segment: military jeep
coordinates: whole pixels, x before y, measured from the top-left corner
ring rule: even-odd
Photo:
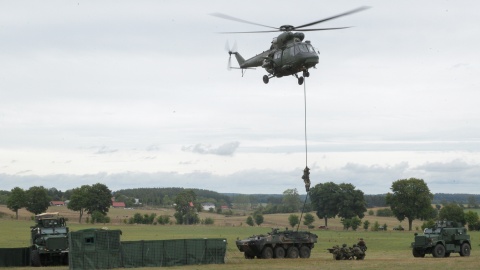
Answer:
[[[471,246],[470,238],[465,227],[461,226],[455,222],[449,221],[436,221],[434,228],[426,228],[423,235],[419,235],[415,232],[415,242],[411,243],[413,257],[425,257],[426,254],[432,254],[435,258],[449,257],[453,253],[458,253],[462,256],[470,256]]]
[[[36,225],[31,227],[31,265],[34,266],[63,265],[68,265],[68,232],[69,230],[63,217],[59,217],[58,212],[52,213],[44,213],[35,216]]]
[[[261,258],[265,259],[278,258],[310,258],[311,250],[317,241],[318,235],[304,231],[295,231],[286,229],[285,231],[281,231],[277,228],[273,228],[271,232],[266,235],[254,235],[242,240],[237,240],[236,243],[238,249],[243,252],[246,259]]]

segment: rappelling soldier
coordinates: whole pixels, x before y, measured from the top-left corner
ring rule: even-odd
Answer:
[[[308,166],[306,166],[303,172],[303,174],[302,179],[304,180],[306,191],[307,192],[309,191],[310,185],[311,183],[309,177],[310,174]]]

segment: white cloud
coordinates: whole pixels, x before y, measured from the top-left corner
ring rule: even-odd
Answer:
[[[289,8],[291,1],[261,1],[253,11],[250,4],[233,7],[226,1],[210,1],[209,5],[196,1],[166,1],[40,2],[34,1],[11,2],[0,9],[0,125],[0,175],[6,179],[17,179],[23,185],[48,184],[62,176],[72,180],[68,187],[84,177],[90,181],[106,179],[116,188],[129,187],[132,182],[143,187],[156,186],[155,179],[184,186],[202,185],[216,189],[220,186],[226,191],[263,189],[278,193],[297,183],[302,190],[301,173],[304,160],[304,90],[293,77],[273,78],[267,86],[262,81],[264,69],[248,70],[243,77],[239,71],[226,71],[228,55],[224,50],[225,40],[237,41],[239,50],[245,58],[267,49],[277,33],[233,35],[220,35],[215,32],[265,30],[255,26],[216,18],[207,14],[219,12],[267,25],[300,25],[356,8],[359,2],[299,1],[296,6],[308,6],[313,12]],[[365,189],[366,193],[387,192],[391,181],[412,177],[424,178],[434,190],[470,192],[479,172],[480,149],[479,64],[480,35],[475,25],[480,25],[480,17],[476,15],[479,5],[468,1],[453,2],[423,1],[371,1],[365,4],[374,7],[366,11],[327,22],[321,27],[355,26],[349,29],[306,33],[306,37],[320,52],[320,62],[306,81],[309,164],[318,164],[311,174],[315,181],[346,181]],[[263,12],[272,6],[276,6],[276,12]],[[132,181],[133,174],[142,181]]]

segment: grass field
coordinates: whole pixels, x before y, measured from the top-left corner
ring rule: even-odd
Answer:
[[[245,226],[245,216],[239,216],[225,217],[221,215],[206,213],[201,213],[201,219],[209,216],[215,218],[215,225],[209,226],[196,225],[192,226],[129,225],[123,224],[123,219],[137,212],[146,213],[168,214],[170,210],[161,209],[155,210],[136,210],[112,209],[109,215],[112,219],[112,224],[78,224],[78,214],[61,207],[53,207],[48,211],[59,211],[70,220],[69,224],[70,230],[74,231],[87,228],[100,228],[106,226],[110,229],[122,229],[122,241],[135,240],[155,240],[193,238],[226,238],[228,242],[226,257],[226,264],[218,265],[198,265],[178,267],[171,267],[175,269],[340,269],[480,269],[480,232],[471,232],[472,246],[472,252],[470,257],[460,257],[457,253],[448,258],[437,259],[428,255],[424,258],[413,258],[410,247],[410,243],[413,239],[413,231],[391,231],[392,227],[399,224],[398,220],[391,218],[368,216],[364,217],[372,223],[378,221],[382,226],[385,222],[390,228],[386,231],[375,232],[362,230],[352,231],[343,231],[338,219],[329,220],[329,230],[314,229],[313,232],[319,236],[319,242],[312,251],[311,259],[247,260],[243,258],[243,254],[236,249],[235,242],[237,237],[242,238],[255,234],[267,233],[271,227],[286,227],[288,222],[288,214],[265,215],[265,223],[260,227]],[[34,224],[30,219],[31,213],[21,211],[19,220],[14,220],[8,215],[0,220],[0,230],[2,234],[0,241],[0,247],[24,247],[29,245],[29,227]],[[361,236],[365,239],[368,247],[366,259],[362,261],[334,261],[326,249],[334,245],[346,243],[350,246],[358,241]],[[0,205],[0,213],[13,213],[5,207]],[[68,267],[45,267],[41,269],[51,269],[62,270]],[[323,221],[316,220],[315,226],[323,225]],[[421,221],[415,221],[414,228],[421,225]],[[17,270],[30,268],[12,268]],[[406,227],[405,221],[401,225]],[[155,269],[153,268],[139,268],[143,269]]]

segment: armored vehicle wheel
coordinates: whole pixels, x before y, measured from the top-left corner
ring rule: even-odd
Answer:
[[[269,80],[269,77],[266,75],[264,75],[263,78],[263,82],[266,84],[268,84]]]
[[[41,262],[40,255],[38,250],[32,250],[31,255],[31,265],[35,267],[39,267],[41,266]]]
[[[437,244],[434,248],[432,252],[432,255],[437,258],[443,258],[445,255],[445,247],[443,245],[439,244]]]
[[[292,246],[287,249],[287,258],[298,258],[299,254],[299,251],[297,247],[293,246]]]
[[[261,255],[263,259],[272,259],[273,257],[273,251],[271,247],[267,246],[262,250],[262,254]]]
[[[470,252],[471,248],[469,244],[467,243],[463,243],[461,246],[460,252],[460,256],[470,256]]]
[[[300,258],[309,258],[311,254],[311,251],[309,247],[307,246],[302,246],[299,251],[299,254]]]
[[[274,257],[277,258],[284,258],[286,253],[285,249],[283,247],[279,246],[277,246],[276,248],[275,246],[274,253]]]
[[[423,251],[421,252],[415,249],[412,249],[412,253],[414,257],[423,257],[421,258],[425,257],[425,253]]]
[[[255,257],[255,256],[247,252],[245,252],[244,255],[245,259],[254,259]]]

